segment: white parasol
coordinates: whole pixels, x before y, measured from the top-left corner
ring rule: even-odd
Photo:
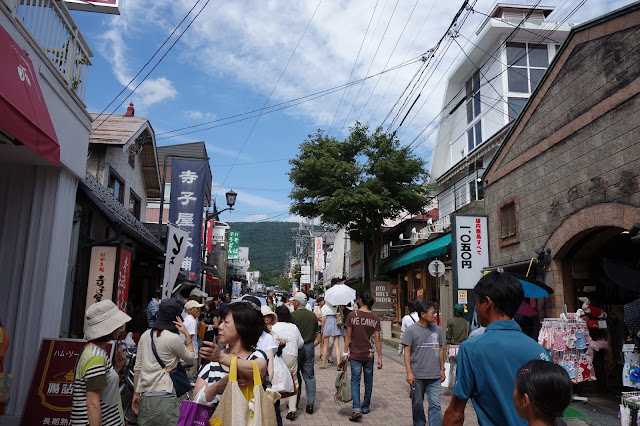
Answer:
[[[346,285],[342,284],[338,284],[325,291],[325,301],[334,306],[343,305],[347,305],[351,302],[356,298],[356,293],[354,289]]]

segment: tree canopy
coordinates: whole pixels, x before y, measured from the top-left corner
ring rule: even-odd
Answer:
[[[293,188],[290,195],[292,201],[291,212],[307,218],[319,217],[323,223],[337,225],[346,229],[353,240],[364,244],[368,263],[369,280],[377,274],[377,255],[381,245],[382,226],[387,219],[396,219],[402,214],[419,214],[428,203],[429,186],[424,183],[428,177],[424,160],[416,156],[405,147],[401,147],[398,139],[383,132],[381,127],[369,132],[369,126],[356,123],[346,140],[338,140],[319,130],[300,145],[298,155],[290,161],[291,168],[289,175]]]

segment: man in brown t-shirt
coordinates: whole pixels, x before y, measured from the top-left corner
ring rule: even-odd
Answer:
[[[382,369],[382,359],[380,329],[381,331],[380,320],[371,310],[374,300],[369,292],[363,292],[358,299],[358,309],[350,313],[345,320],[347,330],[345,338],[345,352],[343,356],[343,362],[350,361],[351,369],[351,389],[353,405],[353,413],[348,419],[355,422],[359,420],[363,414],[369,413],[373,382],[374,349],[370,337],[374,336],[376,349],[378,354],[378,369]],[[362,405],[360,401],[360,377],[364,370],[365,393]]]

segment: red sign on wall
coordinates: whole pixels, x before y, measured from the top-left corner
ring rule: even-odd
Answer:
[[[73,386],[76,362],[88,342],[78,339],[43,339],[31,383],[22,419],[21,425],[25,426],[44,425],[71,425],[70,419],[73,397]],[[109,354],[112,348],[107,348]]]
[[[117,279],[117,293],[116,304],[120,310],[126,313],[127,309],[130,279],[132,256],[132,252],[124,248],[120,248],[120,255]]]

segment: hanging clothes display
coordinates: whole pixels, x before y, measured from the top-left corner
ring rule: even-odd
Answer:
[[[584,320],[580,319],[548,318],[544,318],[538,339],[538,342],[550,352],[555,363],[565,369],[573,384],[596,380],[595,370],[593,366],[593,350],[589,348],[591,340],[587,324]]]

